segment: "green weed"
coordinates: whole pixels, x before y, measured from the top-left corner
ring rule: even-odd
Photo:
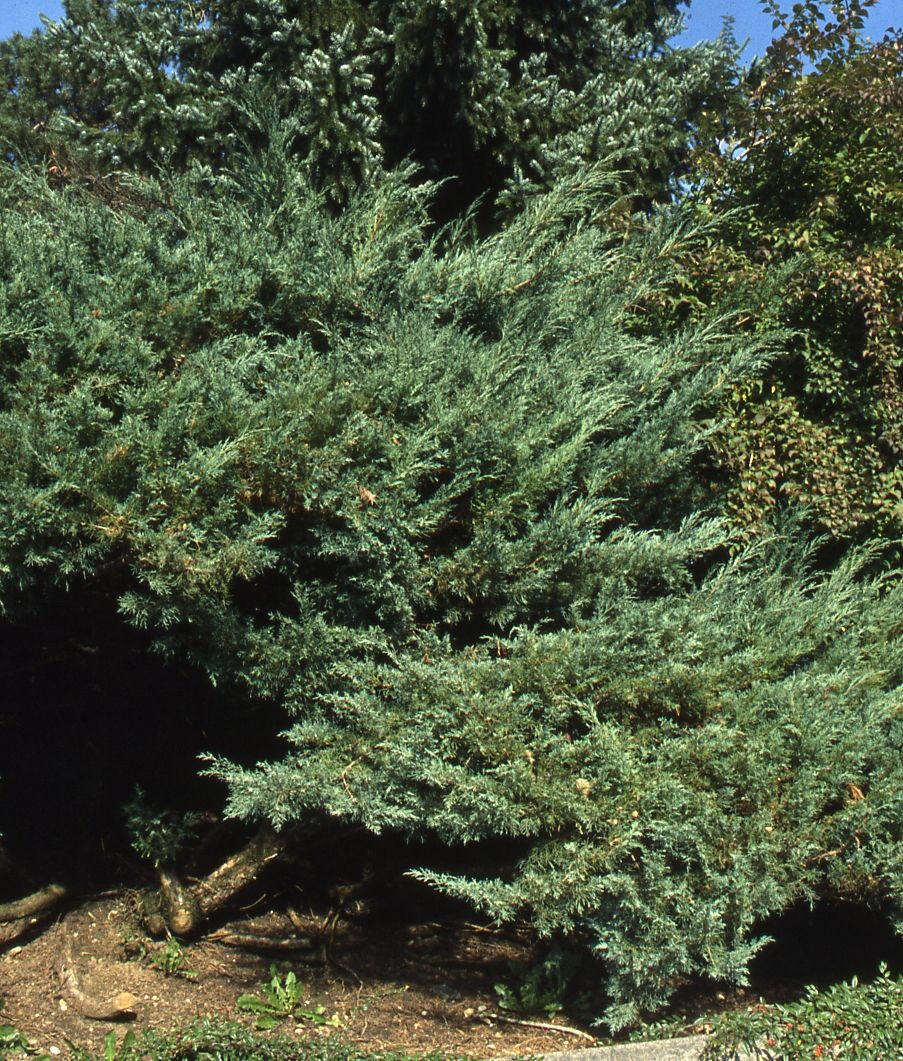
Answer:
[[[573,951],[557,945],[540,961],[525,965],[521,963],[508,963],[513,979],[508,983],[496,983],[494,987],[500,1009],[523,1014],[534,1014],[543,1013],[550,1017],[557,1015],[564,1007],[564,997],[571,985],[580,963],[580,957]]]
[[[135,1033],[129,1029],[119,1044],[115,1031],[111,1031],[104,1037],[102,1053],[98,1061],[137,1061],[142,1056]],[[94,1056],[66,1039],[72,1061],[95,1061]]]
[[[267,1030],[275,1027],[283,1020],[309,1021],[316,1024],[339,1026],[337,1015],[327,1019],[325,1007],[321,1005],[311,1009],[301,1005],[305,987],[298,981],[295,973],[291,971],[282,978],[275,966],[271,966],[269,982],[262,984],[260,995],[245,994],[239,997],[236,1003],[238,1010],[258,1015],[254,1025],[259,1030]]]
[[[152,964],[163,972],[165,977],[178,976],[188,979],[197,979],[197,973],[187,967],[188,958],[182,945],[174,938],[169,938],[164,945],[149,955],[149,959]]]
[[[24,1034],[12,1025],[6,1024],[0,1026],[0,1059],[4,1059],[22,1055],[32,1057],[35,1053],[30,1047],[28,1040]],[[42,1055],[37,1061],[51,1061],[46,1055]]]

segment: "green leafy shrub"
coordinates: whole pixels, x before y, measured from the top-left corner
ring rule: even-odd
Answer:
[[[852,1061],[873,1061],[878,1058],[891,1060],[903,1057],[903,1037],[901,1033],[901,1014],[903,1010],[903,978],[892,978],[884,965],[879,974],[871,983],[859,983],[855,978],[849,983],[840,984],[823,991],[810,986],[799,1003],[757,1007],[751,1011],[726,1015],[716,1019],[713,1036],[704,1056],[712,1061],[721,1061],[734,1057],[741,1048],[755,1052],[756,1056],[781,1058],[785,1061],[808,1061],[813,1058],[848,1058]]]
[[[903,444],[899,368],[903,338],[903,256],[900,251],[903,212],[897,161],[886,145],[903,135],[903,49],[898,31],[875,43],[863,37],[862,27],[869,3],[794,4],[790,15],[771,3],[778,35],[763,62],[755,66],[735,100],[730,129],[718,149],[700,154],[693,171],[700,210],[721,220],[722,235],[687,268],[680,311],[692,312],[693,300],[709,305],[720,299],[748,298],[748,326],[771,327],[776,319],[796,333],[786,352],[754,386],[736,387],[726,405],[727,419],[713,440],[713,452],[726,477],[726,510],[750,538],[765,531],[777,511],[790,505],[807,507],[812,524],[841,544],[877,536],[896,543],[903,521],[900,455]],[[768,271],[791,260],[795,271],[781,291],[768,284]]]
[[[551,948],[547,954],[539,960],[529,963],[509,963],[510,976],[508,982],[495,983],[494,987],[500,1009],[528,1014],[543,1013],[552,1018],[564,1008],[566,994],[573,985],[573,981],[581,962],[581,956],[572,950],[558,945]]]
[[[246,1027],[235,1022],[206,1018],[166,1033],[146,1033],[141,1042],[150,1061],[442,1061],[439,1054],[413,1056],[393,1053],[367,1053],[333,1036],[301,1040],[278,1034],[258,1035]]]
[[[152,1032],[144,1034],[142,1045],[152,1061],[293,1061],[298,1058],[308,1058],[312,1061],[353,1061],[358,1053],[352,1048],[327,1040],[305,1043],[281,1035],[261,1037],[240,1023],[214,1018],[206,1018],[185,1025],[166,1033]]]
[[[136,786],[134,796],[123,808],[126,818],[126,826],[130,835],[133,849],[157,868],[174,862],[196,836],[197,816],[189,814],[181,814],[152,807],[148,802],[142,789]]]

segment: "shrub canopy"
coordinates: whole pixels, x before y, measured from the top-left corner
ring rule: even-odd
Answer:
[[[268,149],[222,177],[123,181],[114,206],[74,185],[54,190],[39,175],[7,172],[2,205],[3,451],[0,568],[6,619],[39,608],[51,585],[108,594],[127,622],[151,629],[163,651],[192,659],[218,681],[245,686],[248,702],[278,701],[291,719],[286,760],[250,769],[215,759],[211,767],[229,784],[231,814],[274,822],[346,820],[457,844],[514,836],[526,846],[516,869],[474,881],[422,871],[422,878],[504,919],[528,915],[540,931],[582,938],[605,963],[612,1027],[626,1023],[692,973],[739,978],[760,942],[749,937],[756,920],[799,899],[831,894],[878,902],[900,901],[901,741],[898,589],[857,579],[853,561],[817,578],[791,535],[777,535],[729,558],[732,541],[699,474],[700,452],[725,389],[763,368],[770,345],[739,337],[727,319],[702,319],[665,337],[648,332],[640,309],[695,233],[681,211],[668,210],[628,238],[606,227],[610,182],[595,172],[538,197],[494,238],[478,240],[464,224],[430,238],[425,198],[400,173],[376,182],[335,216],[282,145],[293,130],[273,126]]]
[[[567,4],[607,37],[551,27],[531,5],[354,4],[309,25],[281,3],[192,5],[72,0],[69,20],[2,52],[13,75],[0,117],[15,134],[0,179],[0,598],[5,628],[90,593],[151,637],[162,654],[190,662],[245,701],[250,732],[263,704],[285,710],[285,757],[253,766],[210,751],[207,768],[228,785],[228,813],[247,820],[332,828],[338,820],[457,846],[483,841],[498,857],[478,880],[421,867],[419,877],[502,920],[528,917],[539,933],[587,946],[601,962],[613,1029],[658,1005],[689,975],[743,980],[761,919],[801,900],[838,897],[901,911],[903,848],[900,585],[867,578],[868,549],[821,570],[792,510],[765,521],[728,521],[710,451],[730,400],[766,378],[789,342],[764,313],[756,329],[695,291],[687,312],[688,266],[715,247],[725,228],[699,223],[697,206],[650,206],[675,184],[683,150],[705,127],[671,122],[661,125],[665,97],[640,91],[675,62],[691,82],[705,68],[665,48],[657,4]],[[460,174],[486,151],[501,168],[470,191],[498,195],[508,211],[488,234],[472,212],[437,228],[436,187],[398,158],[414,153],[432,177]],[[433,86],[418,40],[451,40],[457,78]],[[401,148],[406,111],[454,116],[448,143],[421,129]],[[776,135],[809,113],[820,94],[803,87],[774,118]],[[589,89],[565,83],[572,59]],[[650,207],[627,224],[625,202]],[[621,150],[599,148],[600,128]],[[57,64],[38,76],[50,48]]]

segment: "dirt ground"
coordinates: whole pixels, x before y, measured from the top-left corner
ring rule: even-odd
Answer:
[[[240,995],[258,992],[274,963],[283,974],[291,969],[305,986],[305,1004],[325,1007],[324,1025],[307,1020],[283,1022],[280,1030],[303,1037],[335,1035],[369,1050],[439,1051],[477,1057],[540,1053],[591,1045],[592,1035],[584,1028],[577,1034],[512,1021],[557,1022],[500,1013],[493,984],[506,979],[509,961],[530,957],[527,940],[464,921],[375,925],[372,918],[331,920],[328,916],[302,911],[248,912],[241,920],[223,923],[207,936],[169,949],[170,967],[167,973],[165,943],[144,938],[137,920],[134,895],[123,893],[100,898],[69,911],[27,941],[0,955],[0,995],[4,1000],[0,1022],[17,1026],[37,1049],[65,1055],[65,1040],[97,1052],[105,1035],[124,1023],[88,1018],[80,1012],[79,999],[104,999],[126,992],[135,997],[128,1025],[139,1033],[147,1029],[169,1030],[178,1023],[206,1016],[236,1019],[253,1026],[255,1016],[240,1012],[235,1004]]]
[[[274,965],[282,978],[292,970],[304,988],[302,1006],[311,1010],[324,1007],[320,1020],[284,1020],[277,1030],[302,1040],[333,1035],[366,1051],[437,1052],[476,1059],[534,1055],[591,1046],[596,1029],[568,1012],[550,1018],[500,1010],[495,984],[513,984],[511,962],[527,967],[538,958],[529,931],[476,923],[466,908],[393,885],[370,901],[355,899],[356,889],[326,889],[311,908],[300,903],[305,889],[276,880],[257,890],[228,919],[212,923],[206,934],[179,944],[148,938],[137,914],[141,892],[124,888],[75,902],[0,952],[0,1025],[11,1024],[26,1035],[32,1047],[55,1056],[67,1057],[67,1041],[99,1057],[108,1032],[167,1030],[199,1018],[216,1017],[254,1026],[255,1016],[236,1007],[240,995],[259,994]],[[818,967],[834,982],[873,970],[877,957],[889,960],[888,925],[832,910],[829,923],[799,914],[785,926],[783,943],[774,945],[750,988],[694,983],[677,990],[665,1028],[646,1027],[645,1038],[710,1031],[705,1014],[796,998]],[[128,994],[130,1012],[116,1022],[85,1015],[85,1005]],[[589,992],[592,1011],[593,987],[583,977],[578,987]],[[837,966],[838,954],[856,962],[848,968]],[[789,958],[801,955],[808,963],[796,969]],[[897,946],[894,968],[902,968],[903,951]]]

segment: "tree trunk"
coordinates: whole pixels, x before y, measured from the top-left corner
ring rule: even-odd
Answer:
[[[281,856],[288,846],[287,837],[276,834],[269,826],[263,826],[243,848],[206,876],[185,884],[170,866],[159,870],[159,890],[145,898],[142,914],[145,925],[152,935],[172,934],[179,936],[190,935],[198,929],[202,923],[231,903],[238,894],[253,882],[264,867]]]

